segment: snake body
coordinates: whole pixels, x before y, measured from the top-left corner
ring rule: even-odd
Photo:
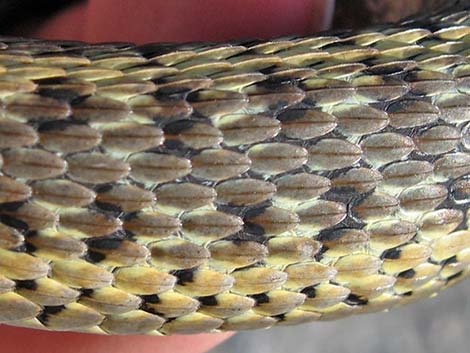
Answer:
[[[470,117],[470,9],[463,8],[457,12],[437,15],[423,22],[412,21],[371,30],[310,37],[224,44],[153,45],[105,44],[0,37],[0,153],[0,323],[41,329],[108,334],[167,334],[244,330],[338,318],[353,314],[381,311],[438,293],[469,275],[470,239],[467,214],[470,197],[470,142],[468,132]]]

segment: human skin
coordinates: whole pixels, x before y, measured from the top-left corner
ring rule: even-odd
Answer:
[[[160,42],[217,41],[236,39],[263,38],[291,35],[304,35],[324,29],[328,26],[335,0],[140,0],[89,0],[86,4],[75,6],[57,15],[41,25],[31,34],[36,37],[51,39],[74,39],[92,42],[109,41],[130,41],[138,43]],[[4,326],[0,326],[0,351],[7,353],[150,353],[184,352],[199,353],[205,352],[230,337],[232,333],[161,337],[127,336],[107,336],[49,332]]]
[[[239,39],[267,38],[289,35],[305,35],[324,29],[328,26],[334,5],[334,0],[169,0],[138,0],[134,1],[118,0],[91,0],[75,7],[50,20],[35,31],[34,36],[53,39],[71,38],[90,42],[109,41],[128,41],[140,43],[163,42],[217,41]]]

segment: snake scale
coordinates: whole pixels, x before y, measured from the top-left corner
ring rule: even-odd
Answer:
[[[222,44],[151,44],[139,46],[125,43],[93,44],[0,37],[0,323],[40,329],[108,334],[170,334],[245,330],[339,318],[353,314],[381,311],[438,293],[469,275],[470,259],[469,203],[470,199],[470,7],[464,7],[428,18],[356,32]]]

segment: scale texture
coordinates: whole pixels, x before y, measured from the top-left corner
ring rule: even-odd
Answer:
[[[357,313],[380,311],[433,295],[468,275],[470,263],[470,234],[467,215],[470,198],[470,143],[467,124],[470,120],[470,10],[362,32],[258,42],[176,45],[87,44],[75,42],[52,42],[0,37],[0,155],[0,323],[34,328],[109,334],[171,334],[253,329],[338,318]]]

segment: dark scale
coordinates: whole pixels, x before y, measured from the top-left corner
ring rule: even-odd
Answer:
[[[41,96],[52,98],[56,99],[63,102],[71,102],[80,97],[80,94],[70,89],[62,89],[44,88],[40,88],[38,92]]]
[[[398,248],[393,248],[395,249],[390,249],[383,252],[381,256],[382,259],[386,259],[395,260],[400,259],[401,254],[401,250]]]
[[[347,304],[352,305],[357,305],[361,306],[369,304],[367,299],[364,299],[359,296],[354,294],[350,294],[345,300],[344,302]]]
[[[98,250],[113,250],[118,249],[121,245],[123,240],[119,238],[113,237],[104,237],[100,238],[96,238],[88,239],[86,242],[89,247]]]
[[[201,304],[201,305],[208,306],[217,306],[218,304],[218,302],[216,296],[208,296],[204,297],[198,297],[198,299]]]
[[[81,296],[88,297],[92,297],[94,292],[94,290],[92,289],[81,289]]]
[[[441,265],[444,266],[448,264],[458,263],[457,256],[453,256],[441,262]]]
[[[23,252],[32,253],[37,250],[35,247],[27,243],[23,244],[11,249],[11,251],[19,252]]]
[[[94,263],[98,263],[104,261],[102,260],[106,259],[106,255],[102,253],[97,252],[92,250],[88,250],[84,258],[85,259],[90,262]]]
[[[305,294],[309,298],[315,298],[316,296],[316,290],[314,286],[309,286],[311,287],[307,287],[301,290],[301,293]]]
[[[0,222],[13,228],[17,229],[21,231],[28,231],[29,227],[27,223],[23,221],[16,219],[10,215],[2,214],[0,209]]]
[[[96,207],[104,211],[109,212],[113,214],[118,215],[122,214],[122,209],[118,206],[110,203],[95,201],[95,203]]]
[[[34,280],[25,280],[23,281],[16,281],[16,288],[20,289],[24,289],[31,290],[33,291],[37,289],[38,285],[37,284]]]
[[[256,303],[256,305],[260,305],[265,303],[269,303],[270,301],[269,297],[266,293],[262,293],[260,294],[252,295],[251,298],[255,299]]]
[[[61,306],[46,306],[44,307],[42,312],[38,317],[39,321],[47,326],[48,321],[50,316],[53,316],[60,313],[61,312],[67,308],[63,305],[59,305]]]
[[[286,317],[286,314],[278,314],[280,315],[271,316],[274,318],[280,321],[284,321]]]
[[[170,273],[178,278],[177,283],[177,284],[185,286],[185,283],[190,283],[194,281],[194,272],[198,269],[188,269],[186,270],[179,270],[173,271]]]
[[[398,274],[399,277],[402,278],[409,279],[413,278],[416,274],[416,271],[414,269],[411,269],[404,271]]]
[[[460,278],[464,273],[465,272],[461,271],[451,276],[446,279],[447,283],[448,283]]]
[[[155,295],[142,295],[140,296],[144,302],[145,303],[150,303],[155,304],[160,303],[160,299],[158,295],[154,294]]]

